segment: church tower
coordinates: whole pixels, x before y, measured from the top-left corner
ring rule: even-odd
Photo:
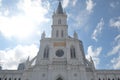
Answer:
[[[70,37],[68,34],[67,16],[62,7],[62,5],[60,1],[59,2],[58,6],[56,10],[53,14],[52,19],[52,24],[51,26],[52,30],[51,34],[51,38],[47,38],[44,31],[42,35],[41,34],[40,47],[37,56],[35,57],[31,60],[28,58],[25,65],[26,69],[25,73],[22,75],[24,75],[23,79],[26,80],[90,80],[88,79],[87,78],[87,70],[91,70],[92,71],[94,70],[94,66],[93,62],[89,62],[85,57],[83,48],[82,41],[78,39],[78,36],[76,32],[74,32],[73,37]],[[93,75],[91,78],[94,79]],[[33,64],[34,62],[34,66]],[[32,73],[32,77],[31,75]]]
[[[74,32],[73,37],[73,38],[69,36],[68,38],[68,29],[67,20],[67,16],[62,7],[62,5],[60,1],[59,2],[57,9],[53,14],[52,19],[52,27],[51,25],[52,29],[51,38],[46,38],[45,36],[45,32],[43,32],[40,42],[40,48],[38,53],[37,58],[36,64],[42,64],[46,61],[49,65],[50,63],[52,64],[57,61],[61,62],[63,61],[70,64],[80,64],[84,65],[84,60],[85,58],[83,50],[82,41],[78,40],[78,37],[76,32]]]
[[[67,38],[68,36],[68,31],[67,20],[67,16],[65,12],[64,12],[60,1],[59,0],[59,4],[56,11],[54,13],[52,17],[53,21],[52,26],[52,38]]]

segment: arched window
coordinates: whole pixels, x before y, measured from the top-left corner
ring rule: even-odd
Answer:
[[[114,80],[114,79],[115,78],[111,79]]]
[[[58,24],[61,24],[61,19],[59,19],[58,22]]]
[[[61,32],[61,37],[63,37],[64,36],[63,29]]]
[[[1,77],[0,80],[2,80]]]
[[[101,80],[100,77],[99,80]]]
[[[71,58],[76,58],[75,46],[74,48],[73,45],[70,49],[70,52]]]
[[[44,53],[43,57],[47,59],[49,56],[49,47],[47,47],[44,49]]]
[[[58,37],[59,32],[60,31],[56,30],[56,37]]]
[[[55,80],[64,80],[60,77]]]
[[[11,80],[11,78],[8,79]]]
[[[107,79],[110,80],[110,78]]]
[[[4,79],[7,80],[7,78]]]

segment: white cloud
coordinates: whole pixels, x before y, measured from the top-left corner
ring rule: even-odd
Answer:
[[[114,69],[120,69],[120,55],[116,58],[114,58],[111,60],[112,66]]]
[[[93,30],[92,39],[94,39],[95,41],[99,40],[97,39],[98,35],[100,35],[104,25],[104,21],[102,17],[99,23],[98,23],[94,31]]]
[[[0,0],[0,8],[2,5],[2,0]]]
[[[109,24],[110,22],[110,26],[116,28],[120,30],[120,15],[119,17],[110,19]]]
[[[120,4],[120,3],[115,1],[110,3],[110,7],[115,8]]]
[[[79,13],[75,15],[69,14],[68,17],[72,18],[73,21],[75,22],[73,24],[72,26],[74,26],[74,28],[77,28],[77,29],[79,28],[82,27],[83,30],[88,31],[88,27],[83,27],[83,26],[88,26],[88,25],[86,25],[88,22],[91,12],[88,12],[88,10],[87,9],[83,9],[81,8],[81,10],[78,11],[76,10],[77,12],[76,13]],[[94,4],[95,7],[95,3],[93,1],[86,1],[86,4],[89,4],[87,5],[87,8],[90,3],[92,3],[92,6]],[[74,5],[75,4],[77,3],[78,0],[72,0],[73,2],[72,4],[73,6],[76,6]],[[92,8],[93,9],[93,8]],[[74,10],[73,11],[74,11]],[[75,12],[74,13],[75,13]]]
[[[63,8],[66,8],[68,6],[69,2],[69,0],[63,0]]]
[[[72,4],[73,2],[73,6],[75,6],[77,2],[77,0],[73,0]]]
[[[111,60],[112,66],[114,69],[120,69],[120,34],[118,35],[114,38],[114,44],[115,44],[111,51],[110,50],[107,54],[108,56],[115,55]]]
[[[120,44],[119,44],[115,46],[114,46],[112,50],[107,54],[109,55],[113,55],[119,53],[120,49]]]
[[[4,12],[4,15],[7,16],[9,15],[9,10],[7,8]]]
[[[0,10],[0,13],[4,13],[2,14],[4,15],[0,15],[0,31],[4,37],[8,38],[12,38],[12,37],[21,39],[24,38],[30,37],[31,35],[36,34],[37,31],[39,27],[43,27],[41,26],[37,26],[39,25],[43,23],[43,22],[47,22],[49,19],[44,16],[48,13],[48,10],[42,6],[41,1],[42,0],[20,0],[19,3],[15,4],[17,5],[17,9],[19,10],[19,13],[16,12],[16,15],[12,15],[11,17],[7,16],[9,13],[9,11],[7,8],[6,11],[2,11],[2,12]],[[5,14],[6,16],[4,16]]]
[[[116,43],[114,47],[113,47],[111,51],[108,52],[109,57],[110,55],[114,55],[118,53],[120,53],[120,34],[116,36],[114,42],[115,43]]]
[[[69,3],[73,6],[75,6],[77,2],[77,0],[71,0],[71,3],[70,0],[63,0],[63,8],[64,8],[68,7]]]
[[[25,61],[29,55],[31,59],[32,57],[33,59],[34,55],[35,57],[38,51],[38,49],[37,45],[33,44],[30,45],[23,45],[25,46],[21,45],[18,45],[14,48],[10,49],[10,48],[4,50],[0,50],[0,56],[1,64],[4,70],[5,69],[17,69],[17,67],[20,62],[21,61]]]
[[[74,29],[78,29],[82,28],[84,31],[86,27],[82,27],[85,26],[86,26],[88,20],[89,20],[90,15],[86,10],[82,10],[76,13],[79,13],[77,15],[69,14],[68,13],[68,17],[69,17],[74,21],[73,25],[72,23],[70,27],[73,27]]]
[[[120,34],[116,36],[114,40],[116,40],[114,41],[120,43]]]
[[[110,7],[115,8],[115,4],[114,3],[110,3]]]
[[[21,41],[21,39],[24,39],[22,42],[23,44],[23,41],[25,42],[26,38],[37,35],[43,30],[44,26],[39,26],[41,25],[45,22],[47,22],[50,20],[44,16],[48,13],[49,2],[45,3],[44,2],[45,6],[43,8],[41,0],[19,0],[19,2],[15,5],[17,5],[16,8],[17,9],[15,15],[11,15],[10,12],[9,8],[8,8],[1,10],[0,11],[0,34],[6,38],[8,39],[12,39],[15,38]],[[3,69],[16,69],[18,65],[21,61],[25,61],[29,55],[32,58],[37,55],[38,49],[37,45],[33,44],[29,45],[21,45],[19,44],[13,48],[3,49],[5,50],[0,50],[0,60],[1,64],[3,67]],[[3,8],[2,5],[1,8]],[[32,39],[31,37],[30,40]],[[12,16],[9,16],[10,15]]]
[[[92,56],[94,63],[95,61],[95,66],[97,66],[98,65],[100,61],[99,56],[102,50],[102,47],[94,48],[92,47],[94,46],[89,46],[87,52],[86,58],[89,59],[91,55],[91,58]]]
[[[94,7],[94,6],[97,4],[92,1],[94,0],[86,0],[86,10],[90,12],[91,13],[92,12]]]

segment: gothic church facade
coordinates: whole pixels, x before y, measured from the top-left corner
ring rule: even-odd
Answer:
[[[19,64],[18,70],[0,70],[0,80],[120,80],[120,71],[118,70],[96,70],[92,59],[91,57],[90,61],[86,59],[84,52],[83,45],[82,41],[78,39],[78,36],[76,32],[74,32],[73,37],[70,37],[68,34],[67,15],[63,10],[62,6],[60,0],[57,9],[53,14],[52,18],[53,22],[51,26],[52,30],[51,34],[51,38],[47,38],[45,35],[45,32],[42,33],[40,43],[40,47],[37,55],[31,60],[30,61],[28,57],[27,62]]]

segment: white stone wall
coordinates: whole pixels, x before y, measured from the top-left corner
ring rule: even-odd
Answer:
[[[97,78],[99,80],[120,80],[120,70],[96,70]]]
[[[13,70],[1,70],[0,73],[0,79],[3,80],[22,80],[22,77],[23,71]]]

